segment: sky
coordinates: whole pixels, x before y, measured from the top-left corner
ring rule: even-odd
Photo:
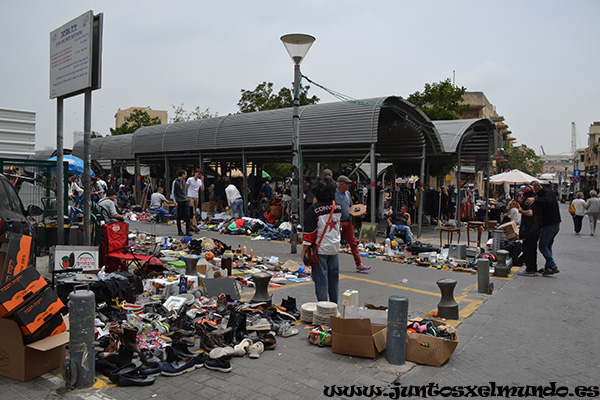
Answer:
[[[49,99],[49,74],[50,32],[88,11],[104,14],[102,65],[102,87],[92,94],[92,130],[107,135],[114,126],[116,110],[136,106],[168,111],[171,118],[174,105],[182,105],[188,112],[198,106],[220,116],[237,112],[242,89],[251,90],[264,81],[273,82],[275,91],[293,84],[293,63],[279,38],[286,33],[306,33],[317,38],[301,65],[302,73],[319,84],[356,99],[390,96],[408,97],[412,93],[423,90],[425,84],[454,78],[456,85],[484,93],[508,125],[518,142],[545,154],[569,154],[571,147],[571,124],[575,121],[579,147],[585,147],[590,124],[600,120],[600,36],[597,26],[600,15],[600,1],[508,0],[501,1],[461,0],[375,0],[308,0],[293,2],[282,0],[176,1],[132,0],[24,0],[20,1],[0,0],[0,107],[36,111],[36,150],[56,145],[56,100]],[[64,100],[64,148],[72,147],[72,131],[83,131],[83,95]],[[318,96],[322,103],[339,101],[323,90],[312,85],[309,94]]]

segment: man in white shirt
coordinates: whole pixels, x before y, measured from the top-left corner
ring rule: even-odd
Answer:
[[[191,212],[191,217],[190,222],[192,231],[199,232],[198,225],[196,219],[196,211],[198,207],[199,201],[199,191],[203,189],[203,184],[201,171],[199,169],[195,169],[193,177],[192,175],[186,182],[186,193],[188,201],[190,206]]]
[[[239,191],[236,186],[232,184],[229,178],[225,178],[224,181],[226,188],[225,190],[228,204],[231,210],[231,216],[236,216],[236,211],[239,211],[239,218],[244,218],[243,203],[243,199]]]
[[[166,198],[163,194],[163,188],[159,187],[156,192],[151,195],[151,199],[150,210],[157,212],[159,216],[160,222],[164,222],[165,218],[169,213],[166,209],[162,208],[163,202],[167,202]]]

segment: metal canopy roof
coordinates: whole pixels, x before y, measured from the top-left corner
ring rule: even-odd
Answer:
[[[307,161],[319,161],[325,158],[347,159],[364,157],[374,143],[378,162],[397,162],[420,159],[424,144],[427,156],[449,156],[456,153],[461,142],[461,155],[489,158],[488,140],[491,135],[495,138],[490,151],[495,151],[498,139],[494,123],[489,119],[480,119],[441,121],[432,121],[414,105],[399,97],[390,96],[346,102],[327,103],[300,107],[300,140],[303,159]],[[133,160],[136,155],[145,159],[168,156],[196,157],[200,154],[207,158],[223,160],[239,160],[242,150],[250,161],[285,161],[290,159],[292,147],[292,108],[288,108],[245,114],[237,114],[213,118],[139,128],[134,134],[96,138],[91,141],[91,155],[94,160]],[[83,157],[83,140],[74,145],[73,155]]]
[[[455,154],[459,152],[459,144],[461,156],[475,156],[479,158],[483,156],[488,160],[490,152],[493,153],[499,145],[500,137],[497,133],[495,123],[490,119],[464,119],[460,120],[434,121],[433,122],[442,140],[446,152]]]

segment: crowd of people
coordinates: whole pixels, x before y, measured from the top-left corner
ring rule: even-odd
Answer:
[[[579,235],[582,229],[583,221],[586,214],[589,218],[590,230],[590,235],[594,236],[600,212],[600,201],[597,193],[594,189],[589,192],[589,198],[586,200],[583,192],[577,192],[574,200],[570,204],[569,211],[572,216],[574,225],[574,231],[576,235]]]

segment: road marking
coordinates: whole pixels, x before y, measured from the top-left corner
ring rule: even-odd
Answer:
[[[362,278],[346,275],[340,275],[340,279],[349,279],[361,281],[395,288],[414,292],[422,294],[425,294],[438,297],[441,297],[441,294],[423,290],[408,287],[387,283],[372,280],[364,278]]]

